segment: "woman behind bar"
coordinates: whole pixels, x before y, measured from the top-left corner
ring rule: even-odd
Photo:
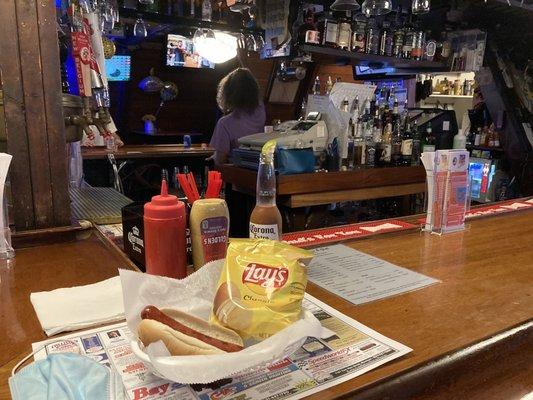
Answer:
[[[260,98],[260,93],[258,84],[255,78],[249,70],[245,68],[238,68],[230,73],[221,80],[218,86],[217,102],[221,110],[226,114],[217,123],[210,144],[215,150],[213,157],[215,164],[221,164],[227,162],[231,154],[232,149],[238,147],[238,139],[251,134],[263,132],[265,121],[265,111],[264,106]]]

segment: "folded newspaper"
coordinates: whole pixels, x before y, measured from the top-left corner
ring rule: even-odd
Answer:
[[[79,332],[33,344],[33,350],[42,349],[35,355],[35,359],[41,359],[52,353],[63,352],[72,352],[85,355],[117,371],[122,376],[125,398],[129,400],[183,399],[192,400],[226,400],[249,399],[260,400],[275,399],[280,400],[302,398],[354,378],[379,366],[409,353],[411,349],[378,333],[343,314],[306,293],[303,304],[304,308],[315,316],[325,328],[329,329],[336,334],[326,339],[307,338],[303,345],[291,355],[276,363],[264,366],[254,371],[236,375],[217,385],[184,385],[166,380],[150,372],[149,367],[132,352],[131,341],[133,336],[125,322],[104,327]]]

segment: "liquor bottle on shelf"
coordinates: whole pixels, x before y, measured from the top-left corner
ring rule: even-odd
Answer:
[[[481,128],[479,126],[476,133],[475,132],[474,141],[474,145],[476,146],[480,146],[482,134],[481,132]]]
[[[408,120],[406,120],[404,129],[402,134],[401,151],[401,164],[409,166],[413,163],[413,155],[414,139],[411,130],[410,125]],[[421,145],[418,143],[418,147]]]
[[[365,50],[366,22],[366,20],[355,20],[352,25],[352,34],[351,47],[351,51],[364,54]]]
[[[408,22],[405,24],[404,29],[404,38],[402,50],[402,57],[407,59],[411,58],[411,53],[413,45],[414,35],[414,29],[412,21],[412,13],[411,15],[410,13]]]
[[[352,35],[350,20],[349,21],[348,15],[342,17],[338,20],[338,24],[337,47],[345,50],[350,50],[351,37]]]
[[[412,165],[418,166],[421,162],[420,158],[421,154],[421,147],[422,145],[420,132],[415,121],[412,128]]]
[[[495,147],[499,148],[500,146],[500,140],[499,133],[498,131],[494,131],[494,143],[493,147]]]
[[[398,166],[402,165],[402,148],[403,140],[401,130],[400,121],[398,120],[393,126],[392,140],[391,165]]]
[[[375,167],[376,155],[376,143],[374,140],[372,129],[372,124],[370,120],[365,123],[366,127],[365,131],[365,165],[371,167]]]
[[[399,123],[400,121],[399,108],[398,104],[398,100],[395,96],[393,91],[392,94],[394,97],[392,112],[391,120],[393,124]]]
[[[402,11],[401,5],[397,12],[394,26],[393,41],[393,56],[398,58],[402,57],[403,46],[405,33],[400,18]]]
[[[424,31],[418,29],[414,31],[413,36],[413,45],[411,51],[411,59],[416,60],[422,60],[425,41],[424,39],[425,37]]]
[[[379,30],[377,26],[376,21],[371,18],[368,23],[366,28],[365,51],[368,54],[379,54]]]
[[[312,92],[313,95],[320,95],[321,93],[321,84],[319,76],[317,75],[314,82]]]
[[[340,108],[340,110],[345,112],[349,112],[349,101],[347,97],[344,97],[344,98],[341,103]]]
[[[428,32],[426,36],[426,42],[424,46],[423,56],[423,60],[424,59],[428,61],[434,61],[435,59],[437,48],[437,44],[436,40],[432,38],[432,36],[431,32]]]
[[[481,131],[480,139],[479,144],[481,146],[486,147],[487,143],[487,134],[488,130],[487,126],[484,126]]]
[[[441,33],[441,41],[442,43],[440,55],[437,60],[445,63],[449,62],[449,61],[451,54],[452,49],[451,48],[451,42],[447,36],[446,30]]]
[[[326,46],[333,47],[337,47],[338,27],[337,21],[333,17],[331,13],[326,13],[323,18],[319,21],[318,25],[318,29],[320,33],[321,39],[321,44]]]
[[[330,94],[333,87],[333,82],[331,76],[328,76],[328,78],[326,82],[326,94],[328,95]]]
[[[431,122],[428,122],[426,130],[426,137],[425,135],[422,151],[425,152],[434,152],[436,148],[435,144],[436,142],[435,137],[432,130]]]
[[[386,166],[391,164],[392,148],[392,125],[388,122],[383,130],[380,148],[381,148],[380,161],[380,165]]]
[[[212,7],[211,0],[203,0],[202,5],[202,20],[207,21],[211,21],[212,17]]]
[[[385,20],[382,24],[382,28],[380,36],[380,42],[379,55],[392,56],[393,52],[393,39],[392,34],[390,28],[390,23]]]
[[[309,8],[305,13],[303,23],[299,26],[298,31],[298,39],[299,43],[320,44],[320,35],[317,29],[315,18],[314,8]]]
[[[359,168],[364,164],[365,140],[363,135],[363,131],[362,124],[363,126],[362,118],[358,118],[353,141],[353,168]]]

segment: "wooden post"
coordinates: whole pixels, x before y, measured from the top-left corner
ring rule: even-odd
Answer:
[[[61,99],[60,68],[55,5],[52,0],[0,0],[0,24],[3,28],[7,39],[0,41],[0,69],[4,96],[6,127],[8,139],[8,152],[13,155],[11,175],[16,228],[22,230],[71,225],[65,135]]]

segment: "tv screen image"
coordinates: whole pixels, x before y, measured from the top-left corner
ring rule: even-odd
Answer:
[[[215,64],[202,57],[196,53],[193,40],[184,36],[176,34],[170,34],[167,36],[166,55],[166,65],[172,67],[206,68],[214,68]]]
[[[108,81],[130,81],[131,61],[131,56],[125,55],[116,55],[109,59],[105,59],[105,64],[106,74]]]

